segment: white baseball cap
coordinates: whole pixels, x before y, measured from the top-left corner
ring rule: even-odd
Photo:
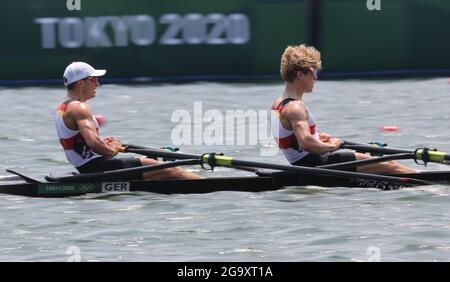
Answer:
[[[83,62],[74,62],[69,65],[66,68],[64,72],[63,79],[64,77],[64,85],[67,86],[79,80],[94,76],[98,77],[99,76],[103,76],[106,72],[106,70],[97,70],[88,64]]]

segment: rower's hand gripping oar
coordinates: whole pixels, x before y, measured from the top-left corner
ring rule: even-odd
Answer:
[[[300,174],[330,176],[356,179],[360,179],[381,181],[395,183],[415,185],[430,185],[434,183],[422,180],[405,177],[398,177],[378,175],[362,173],[343,171],[322,168],[286,165],[272,164],[257,162],[238,160],[231,157],[215,154],[193,155],[195,154],[178,153],[170,152],[159,149],[152,149],[139,146],[128,145],[125,150],[125,152],[135,153],[152,157],[168,157],[176,159],[198,159],[202,163],[212,166],[217,166],[233,168],[241,166],[295,172]]]
[[[413,151],[413,150],[398,149],[387,147],[382,147],[371,145],[354,142],[348,141],[344,141],[342,148],[369,153],[372,153],[384,155],[405,154],[410,153],[411,155],[410,159],[414,159],[417,164],[421,164],[417,161],[421,160],[425,166],[429,162],[434,162],[439,163],[450,164],[450,155],[444,152],[433,149],[425,148],[419,148]]]

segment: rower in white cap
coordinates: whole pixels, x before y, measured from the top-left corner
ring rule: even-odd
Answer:
[[[99,77],[105,74],[107,70],[97,70],[88,64],[83,62],[73,62],[64,70],[64,84],[67,88],[67,97],[58,107],[55,119],[58,137],[68,159],[80,173],[89,173],[114,170],[149,165],[158,164],[158,161],[144,157],[140,158],[114,158],[123,146],[119,140],[113,137],[107,137],[102,139],[99,134],[99,126],[87,101],[95,97],[97,87],[99,86]],[[177,167],[149,172],[137,175],[132,176],[136,179],[194,179],[200,177]]]

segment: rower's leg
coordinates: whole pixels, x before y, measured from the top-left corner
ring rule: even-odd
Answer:
[[[198,174],[191,173],[179,167],[173,167],[175,168],[170,168],[154,171],[148,172],[144,172],[143,177],[146,180],[156,180],[177,179],[198,179],[203,178],[197,175]],[[162,163],[156,160],[144,157],[141,157],[140,160],[142,165],[154,165]]]
[[[403,165],[395,161],[385,161],[387,162],[382,162],[378,163],[370,164],[358,167],[358,172],[366,173],[385,174],[397,173],[401,174],[406,173],[417,173],[417,171],[416,170]],[[355,153],[356,159],[359,160],[369,159],[373,158],[370,155],[366,154],[359,153]]]

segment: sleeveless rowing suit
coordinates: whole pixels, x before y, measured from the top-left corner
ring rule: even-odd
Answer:
[[[55,117],[56,128],[60,143],[62,146],[69,162],[75,167],[80,167],[94,159],[98,158],[103,156],[96,153],[91,149],[89,147],[79,131],[69,129],[65,124],[63,118],[64,113],[68,105],[76,100],[72,99],[68,99],[59,105],[56,112]],[[93,121],[98,133],[99,129],[99,126],[96,119],[93,117]]]
[[[272,133],[277,143],[280,150],[288,161],[293,164],[308,156],[310,153],[304,150],[298,142],[293,130],[289,130],[283,127],[281,122],[280,117],[285,106],[290,102],[296,100],[291,98],[286,98],[280,102],[277,106],[272,108],[276,112],[271,115],[271,125]],[[312,113],[306,107],[307,113],[307,120],[310,132],[314,137],[314,138],[319,139],[319,135],[316,129],[316,121]]]
[[[280,118],[283,110],[288,103],[297,99],[286,98],[277,105],[272,107],[273,112],[271,116],[271,125],[272,133],[278,145],[279,149],[285,157],[292,165],[305,166],[318,166],[322,165],[356,160],[354,153],[350,152],[332,152],[321,155],[313,154],[303,149],[299,143],[297,138],[293,130],[289,130],[283,127]],[[307,113],[307,120],[310,133],[315,139],[319,140],[319,134],[317,130],[317,124],[313,115],[305,105]],[[347,170],[355,171],[355,168],[351,168]]]
[[[136,158],[112,158],[103,156],[94,152],[86,143],[79,130],[70,130],[65,124],[63,118],[64,113],[68,105],[72,102],[77,100],[69,99],[59,105],[55,117],[56,127],[59,139],[61,144],[64,149],[67,158],[72,165],[81,173],[91,173],[129,168],[141,166],[140,160]],[[142,179],[142,173],[134,173],[124,177],[124,180]],[[98,133],[99,129],[99,126],[97,121],[93,116],[93,121]]]

